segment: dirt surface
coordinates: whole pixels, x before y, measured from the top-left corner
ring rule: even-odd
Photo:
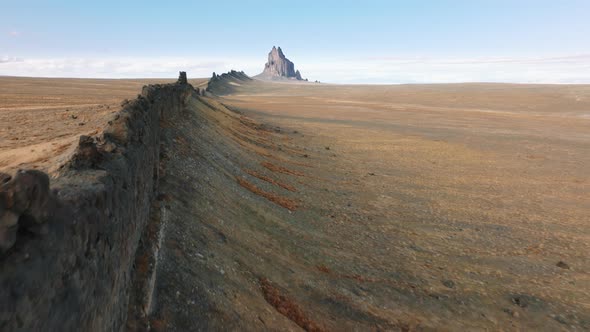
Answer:
[[[75,79],[0,77],[0,169],[9,172],[19,168],[34,168],[52,173],[67,159],[80,135],[89,135],[98,133],[105,125],[111,115],[119,110],[121,102],[125,99],[134,99],[141,91],[142,86],[148,84],[173,82],[174,80],[159,79],[141,80]],[[197,87],[207,80],[197,79],[190,82]]]
[[[390,330],[590,330],[590,200],[590,86],[479,84],[377,86],[267,83],[252,81],[232,86],[232,94],[222,97],[194,97],[179,117],[162,123],[165,136],[160,194],[165,233],[150,324],[156,331],[241,330],[375,331]],[[146,81],[60,80],[1,78],[0,83],[0,169],[28,165],[50,170],[58,159],[57,147],[100,126],[123,98],[133,98]],[[48,160],[24,159],[41,151]],[[78,119],[67,116],[75,111]]]
[[[193,101],[181,119],[169,124],[170,146],[162,191],[169,196],[164,257],[159,273],[153,326],[162,330],[190,330],[231,329],[256,330],[585,330],[590,328],[590,230],[587,223],[590,212],[590,87],[487,84],[403,86],[338,86],[303,84],[296,85],[253,82],[236,86],[234,93],[219,99],[203,98]]]

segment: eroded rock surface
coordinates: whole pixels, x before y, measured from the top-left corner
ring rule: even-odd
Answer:
[[[5,251],[11,248],[16,241],[17,232],[20,225],[32,230],[38,225],[44,222],[47,216],[50,199],[51,195],[49,189],[49,178],[45,173],[34,170],[21,170],[16,173],[14,177],[3,175],[0,187],[0,250]]]
[[[196,92],[182,74],[177,84],[145,86],[137,99],[124,102],[120,108],[97,134],[81,136],[74,152],[51,181],[51,189],[48,175],[38,170],[17,171],[13,176],[0,173],[0,331],[120,331],[125,326],[135,259],[140,237],[147,224],[151,203],[156,195],[158,185],[160,153],[160,127],[171,115],[183,111],[185,100]]]
[[[268,61],[265,65],[264,72],[256,77],[269,79],[278,78],[287,78],[291,79],[302,80],[300,72],[295,70],[295,64],[288,59],[287,59],[280,47],[276,48],[274,45],[272,49],[268,55]]]

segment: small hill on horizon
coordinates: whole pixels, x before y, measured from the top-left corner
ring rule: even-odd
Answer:
[[[219,95],[223,95],[228,94],[233,92],[235,87],[240,86],[242,83],[253,80],[242,71],[239,72],[232,69],[230,72],[219,75],[214,72],[211,78],[208,83],[207,91]]]

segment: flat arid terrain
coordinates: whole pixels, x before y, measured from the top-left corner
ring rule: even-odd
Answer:
[[[156,331],[211,330],[375,331],[468,330],[590,330],[590,85],[439,84],[435,85],[338,85],[237,80],[227,86],[223,95],[192,96],[181,114],[160,124],[167,139],[162,152],[165,163],[159,186],[165,230],[149,325]],[[54,172],[80,135],[99,131],[124,98],[134,98],[144,85],[158,80],[99,80],[0,78],[0,172],[29,167]],[[195,88],[207,80],[190,80]]]
[[[175,81],[168,79],[128,79],[124,80],[108,79],[73,79],[0,77],[0,169],[10,171],[20,168],[34,168],[53,173],[59,165],[65,161],[67,155],[73,152],[73,143],[77,141],[79,136],[96,134],[102,129],[109,115],[119,111],[122,100],[135,98],[141,91],[142,85],[158,83],[169,83]],[[197,87],[207,80],[194,80],[190,82]]]

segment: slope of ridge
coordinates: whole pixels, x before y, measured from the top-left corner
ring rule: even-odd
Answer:
[[[154,313],[150,318],[150,326],[168,331],[207,330],[296,330],[303,329],[317,331],[341,328],[396,328],[399,324],[357,307],[349,307],[345,299],[332,298],[330,293],[341,286],[340,281],[331,286],[322,267],[327,259],[340,260],[336,252],[325,256],[326,250],[340,242],[314,221],[323,218],[323,212],[302,202],[322,189],[308,187],[308,181],[324,183],[336,179],[319,179],[314,176],[314,160],[326,151],[322,146],[312,151],[289,143],[302,135],[257,122],[237,110],[224,105],[222,99],[198,96],[189,102],[184,112],[165,124],[167,141],[165,152],[165,170],[159,187],[166,207],[166,233],[155,293]],[[357,274],[350,270],[342,280],[345,284],[354,283]]]
[[[590,295],[584,291],[589,265],[583,254],[589,234],[585,227],[584,184],[589,179],[583,167],[570,164],[571,181],[562,182],[555,172],[563,158],[573,158],[581,164],[589,158],[584,152],[587,126],[576,115],[555,115],[547,104],[564,105],[571,112],[580,104],[569,104],[570,94],[583,92],[587,87],[546,87],[498,85],[390,86],[386,87],[290,85],[251,81],[234,87],[234,93],[220,97],[196,97],[188,103],[184,113],[167,126],[166,172],[160,185],[168,223],[163,252],[163,264],[159,267],[152,327],[163,330],[389,330],[479,330],[490,329],[559,330],[565,325],[587,330],[590,320],[584,306]],[[538,159],[513,156],[534,156],[547,150],[526,144],[540,135],[539,129],[561,133],[566,124],[570,131],[558,137],[544,136],[543,142],[556,158],[538,165]],[[516,198],[532,194],[540,183],[557,185],[568,194],[558,199],[536,194],[548,207]],[[509,95],[516,104],[526,95],[534,114],[516,105],[495,113],[496,105]],[[460,91],[470,91],[459,106],[455,98]],[[478,130],[474,133],[463,125],[466,117]],[[560,212],[559,206],[569,206],[567,213]],[[534,172],[528,167],[532,163],[538,166]]]
[[[247,82],[253,79],[246,75],[243,71],[239,72],[232,70],[232,71],[218,75],[214,72],[208,83],[207,89],[206,91],[212,93],[216,95],[225,95],[234,92],[236,88]]]

